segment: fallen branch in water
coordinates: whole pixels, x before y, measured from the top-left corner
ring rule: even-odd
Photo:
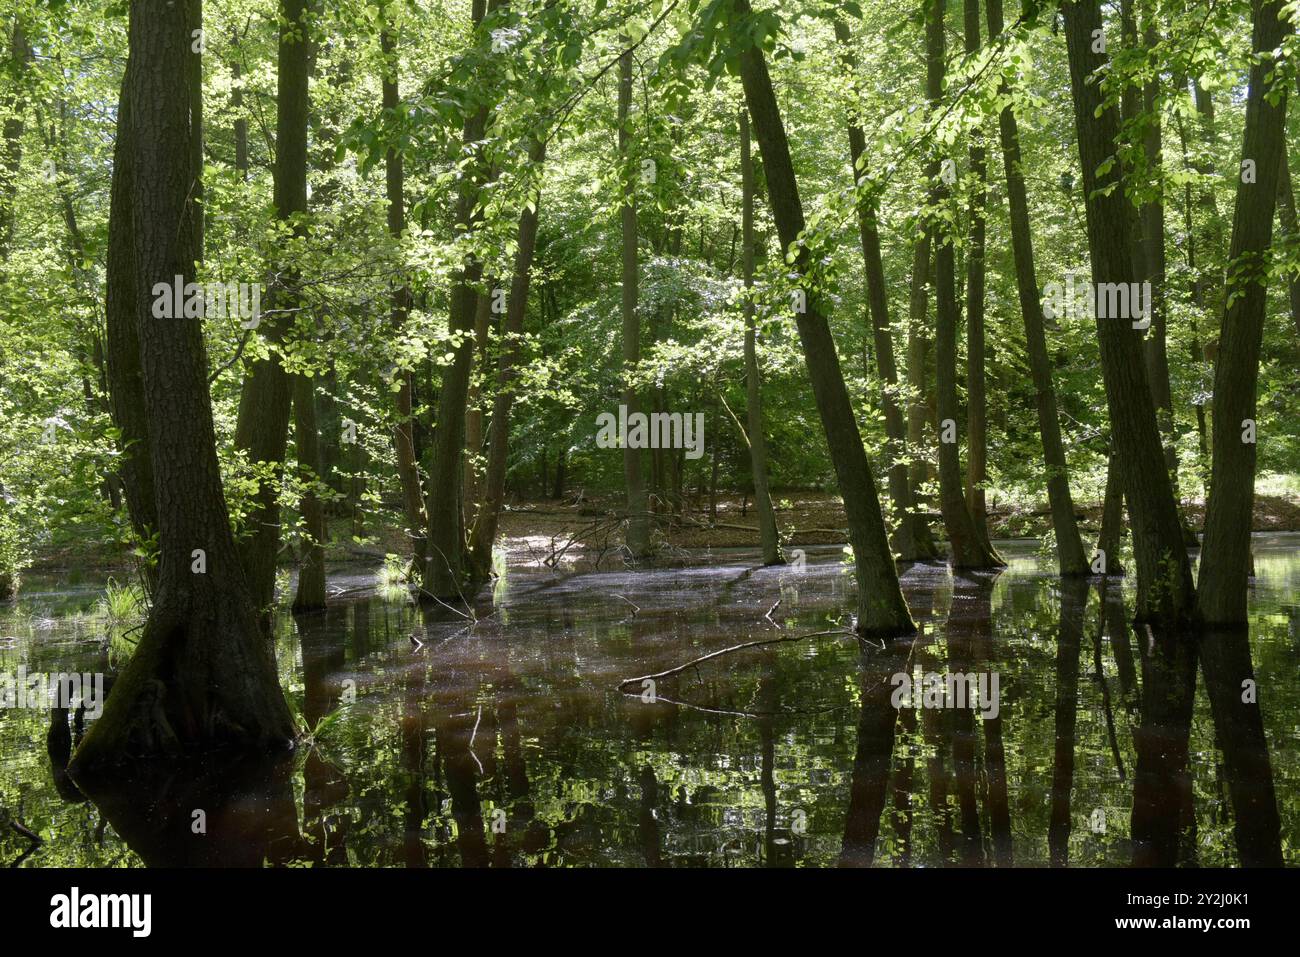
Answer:
[[[721,649],[691,660],[682,665],[660,672],[623,680],[617,685],[619,689],[648,680],[654,680],[675,675],[706,661],[731,653],[749,648],[765,645],[835,635],[858,639],[856,632],[843,629],[835,629],[797,635],[789,635],[747,642]]]

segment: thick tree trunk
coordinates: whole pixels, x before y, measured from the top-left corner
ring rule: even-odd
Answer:
[[[106,361],[112,419],[119,433],[118,445],[120,454],[119,472],[134,533],[140,542],[149,542],[158,526],[153,480],[153,470],[136,318],[145,312],[149,301],[140,299],[136,277],[133,224],[134,182],[132,132],[131,76],[132,62],[129,58],[119,99],[117,132],[111,185],[106,276]],[[156,583],[156,566],[147,566],[149,583]]]
[[[755,264],[754,209],[755,180],[748,113],[742,108],[739,115],[741,150],[742,192],[742,268],[746,294],[744,309],[745,324],[744,357],[746,376],[746,400],[749,450],[763,565],[784,564],[768,481],[767,447],[762,409],[762,386],[756,347],[755,308],[752,296]]]
[[[807,288],[806,310],[795,317],[810,379],[845,507],[858,584],[858,631],[864,634],[886,636],[915,633],[915,627],[900,588],[873,479],[827,320],[819,310],[819,290]],[[784,250],[799,249],[794,267],[807,280],[811,271],[808,250],[795,244],[806,226],[785,131],[761,47],[746,46],[739,54],[741,77],[749,110],[764,163],[771,209]],[[748,0],[734,0],[734,11],[747,20],[752,14]]]
[[[1252,47],[1257,59],[1251,70],[1241,159],[1254,165],[1255,176],[1239,176],[1229,260],[1230,275],[1237,277],[1223,319],[1215,377],[1213,462],[1199,575],[1197,616],[1205,625],[1246,628],[1247,597],[1256,459],[1255,426],[1259,359],[1265,318],[1268,251],[1272,242],[1273,216],[1281,164],[1285,162],[1286,87],[1275,105],[1266,100],[1276,67],[1271,54],[1294,29],[1289,20],[1279,19],[1281,4],[1275,0],[1263,0],[1256,5]]]
[[[146,303],[156,283],[195,276],[194,204],[188,76],[184,61],[190,44],[185,6],[134,1],[130,13],[130,62],[125,99],[150,108],[128,110],[126,140],[129,145],[137,327],[152,458],[161,554],[158,588],[136,652],[118,678],[101,717],[92,725],[70,765],[75,778],[93,777],[98,769],[153,754],[197,752],[218,746],[265,749],[285,747],[293,737],[292,720],[279,687],[272,648],[261,633],[232,538],[222,490],[207,381],[208,370],[201,321],[153,317]]]
[[[1035,264],[1027,195],[1016,116],[1008,104],[1000,114],[999,123],[1010,219],[1012,251],[1015,263],[1017,291],[1025,330],[1026,344],[1033,384],[1049,502],[1056,544],[1059,573],[1063,576],[1088,574],[1089,569],[1078,528],[1069,483],[1068,463],[1064,452]],[[999,36],[1003,30],[1002,0],[985,0],[990,36]],[[1002,93],[1010,93],[1004,79]]]
[[[412,373],[408,370],[398,370],[399,387],[394,396],[396,416],[392,432],[399,482],[401,487],[407,535],[412,539],[416,568],[423,568],[428,527],[424,497],[414,442],[412,414]],[[404,168],[402,154],[390,146],[385,156],[385,176],[387,195],[387,222],[390,235],[399,240],[405,230]],[[381,33],[381,49],[385,59],[382,80],[382,103],[385,110],[396,110],[399,102],[395,44],[392,32],[385,28]],[[392,326],[400,332],[406,325],[412,301],[410,288],[403,282],[392,292],[391,307]]]
[[[639,272],[638,231],[633,170],[629,156],[631,148],[629,117],[632,94],[632,57],[630,51],[620,56],[618,106],[618,144],[623,194],[620,210],[622,241],[622,352],[625,377],[630,376],[640,359],[640,321],[637,313]],[[650,550],[650,533],[648,503],[642,472],[642,454],[640,450],[625,446],[623,450],[623,467],[627,499],[627,526],[625,543],[633,560],[646,556]],[[621,395],[629,418],[640,409],[640,399],[636,389],[627,381]]]
[[[1163,457],[1160,436],[1141,352],[1141,340],[1128,317],[1098,316],[1096,320],[1111,426],[1133,533],[1137,573],[1136,618],[1173,627],[1185,619],[1192,608],[1193,585],[1174,495]],[[1112,162],[1101,176],[1097,172],[1115,152],[1118,129],[1117,111],[1113,106],[1103,109],[1102,93],[1094,78],[1107,64],[1106,54],[1095,52],[1102,27],[1099,0],[1074,0],[1063,5],[1075,116],[1082,172],[1094,288],[1103,283],[1125,284],[1129,289],[1134,280],[1129,219],[1119,181],[1120,171]]]
[[[0,269],[7,261],[15,226],[17,178],[22,159],[22,140],[25,128],[26,93],[23,82],[32,54],[21,20],[15,17],[7,60],[4,66],[7,77],[4,90],[0,94],[0,113],[4,114],[3,132],[0,136]]]
[[[900,389],[877,218],[875,197],[859,196],[857,204],[859,232],[863,253],[868,302],[886,432],[889,441],[887,449],[889,495],[895,511],[896,526],[891,539],[893,549],[901,561],[934,561],[939,555],[927,522],[918,513],[908,469],[908,430],[900,404]],[[847,129],[854,182],[861,188],[865,179],[866,141],[860,123],[851,120]],[[849,28],[839,19],[834,26],[850,74],[856,72],[856,57],[852,51]],[[928,241],[924,241],[926,258],[929,250]]]
[[[500,512],[504,501],[509,450],[509,428],[520,364],[524,317],[526,312],[539,220],[540,195],[534,194],[520,215],[513,273],[499,349],[497,383],[489,426],[489,446],[487,463],[483,480],[483,502],[476,518],[471,538],[471,555],[475,573],[480,578],[488,576],[491,566],[491,554],[498,527]],[[539,183],[545,154],[545,144],[535,140],[530,151],[530,164]]]
[[[263,611],[272,604],[280,533],[279,495],[293,393],[292,382],[277,353],[293,324],[290,313],[276,312],[266,324],[265,335],[271,348],[270,355],[253,363],[244,382],[235,434],[236,447],[270,474],[262,480],[248,514],[249,535],[240,548],[243,565],[256,607]],[[274,175],[274,205],[278,218],[287,223],[306,213],[308,92],[311,17],[307,0],[281,0],[277,93],[277,133]],[[274,296],[274,307],[280,311],[296,304],[291,288],[297,280],[291,275],[281,280],[282,287]],[[293,228],[300,235],[306,227],[298,221]]]
[[[957,341],[958,309],[955,290],[956,271],[954,237],[948,229],[939,223],[936,227],[935,280],[936,302],[936,386],[939,433],[938,457],[941,511],[951,547],[953,568],[961,569],[998,567],[1005,564],[990,546],[981,541],[965,499],[957,434],[958,405],[957,394]],[[933,109],[941,97],[944,69],[944,0],[931,0],[927,15],[927,97]],[[950,202],[950,192],[941,178],[932,179],[931,194],[933,205],[940,207]]]

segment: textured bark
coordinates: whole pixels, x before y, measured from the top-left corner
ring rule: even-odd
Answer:
[[[1133,532],[1137,577],[1136,619],[1174,626],[1187,617],[1193,602],[1191,572],[1172,488],[1164,462],[1161,442],[1141,351],[1141,339],[1127,318],[1096,318],[1111,427]],[[1097,170],[1115,152],[1119,119],[1114,106],[1103,109],[1101,92],[1093,78],[1108,62],[1105,54],[1093,52],[1094,32],[1102,28],[1099,0],[1077,0],[1063,4],[1072,92],[1086,206],[1088,235],[1094,284],[1134,282],[1130,221],[1119,181],[1120,171],[1114,164],[1101,176]]]
[[[509,429],[521,355],[520,346],[531,278],[539,220],[539,196],[533,196],[531,203],[520,214],[514,265],[498,359],[497,382],[489,428],[489,445],[487,463],[483,480],[483,502],[476,519],[471,538],[471,555],[476,576],[485,577],[490,570],[492,549],[504,500],[509,449]],[[545,144],[535,140],[530,151],[530,160],[540,181],[540,169],[545,157]],[[563,457],[557,478],[562,483]]]
[[[957,395],[957,340],[958,312],[955,288],[955,237],[940,224],[936,227],[935,276],[936,308],[936,395],[940,438],[938,453],[941,510],[952,553],[952,564],[955,569],[997,567],[1004,564],[991,547],[981,541],[965,499],[956,426],[959,413]],[[933,109],[941,97],[944,71],[944,0],[931,0],[927,15],[927,97]],[[938,207],[950,202],[950,192],[940,177],[932,180],[931,201]],[[947,421],[953,423],[953,442],[945,441],[943,435]]]
[[[888,441],[888,485],[897,523],[891,538],[892,547],[901,561],[933,561],[939,555],[928,524],[918,512],[908,468],[908,430],[900,404],[900,386],[894,348],[875,198],[859,197],[857,206],[859,235],[862,246],[869,312],[881,392],[881,401]],[[848,131],[852,169],[855,181],[860,184],[865,175],[866,140],[861,124],[850,120]],[[856,72],[856,57],[852,52],[849,29],[842,21],[836,21],[835,29],[850,74]],[[924,255],[928,257],[929,244],[924,242]]]
[[[858,632],[878,636],[913,634],[917,630],[900,589],[875,486],[827,320],[820,311],[816,288],[808,290],[807,309],[795,318],[811,383],[846,511],[858,585]],[[806,225],[784,127],[761,48],[750,45],[739,52],[740,72],[748,108],[764,163],[770,205],[783,248],[790,251]],[[812,268],[806,248],[799,250],[793,266],[804,277]],[[746,20],[752,13],[748,0],[734,0],[734,11]]]
[[[1000,114],[999,127],[1007,191],[1017,290],[1023,320],[1040,436],[1056,547],[1059,573],[1064,576],[1086,574],[1089,569],[1078,528],[1069,482],[1068,465],[1062,441],[1051,362],[1047,345],[1035,263],[1026,187],[1016,117],[1009,104]],[[1002,0],[985,0],[990,36],[1001,35],[1003,28]],[[1002,92],[1009,92],[1004,80]]]
[[[223,746],[259,749],[283,748],[293,737],[292,722],[279,685],[271,645],[262,636],[232,538],[222,490],[207,381],[208,367],[201,322],[153,317],[146,304],[154,283],[195,276],[195,243],[190,103],[185,59],[189,46],[186,8],[136,0],[131,5],[126,99],[151,108],[129,110],[130,199],[140,361],[151,448],[161,559],[153,604],[136,652],[114,684],[102,717],[91,726],[69,769],[78,778],[137,757],[166,753],[192,753]],[[196,548],[204,552],[206,571],[193,571]]]
[[[629,116],[632,94],[632,56],[630,51],[620,56],[618,104],[618,146],[624,194],[620,208],[622,243],[621,311],[622,317],[622,356],[625,376],[629,375],[640,359],[640,321],[637,313],[639,269],[638,228],[632,169],[629,158],[631,143]],[[623,467],[627,499],[627,526],[625,542],[632,559],[644,557],[650,550],[650,534],[648,501],[642,473],[642,452],[626,446],[623,450]],[[626,383],[622,393],[622,404],[626,406],[629,418],[640,409],[640,398],[635,388]]]
[[[111,186],[106,277],[106,361],[112,419],[119,433],[118,446],[120,454],[119,472],[134,533],[140,542],[149,542],[158,527],[137,325],[139,316],[147,315],[147,301],[139,298],[136,282],[132,202],[134,190],[131,87],[132,62],[129,58],[118,105],[118,119]],[[149,569],[151,583],[155,580],[156,568]]]
[[[424,568],[428,527],[424,496],[414,441],[414,427],[412,417],[412,374],[408,371],[398,371],[399,388],[394,397],[396,415],[392,432],[399,481],[401,488],[407,535],[412,539],[416,568]],[[390,146],[385,155],[385,176],[387,196],[387,224],[390,235],[399,240],[405,231],[404,164],[402,154]],[[390,30],[384,29],[381,33],[381,49],[385,59],[382,80],[382,105],[385,110],[395,110],[400,102],[395,55],[395,41]],[[412,302],[411,289],[404,282],[393,290],[391,301],[391,323],[396,330],[402,330],[407,322]]]
[[[287,443],[293,386],[277,352],[292,326],[291,313],[277,312],[264,321],[262,329],[271,349],[270,355],[253,363],[243,384],[235,435],[235,445],[250,461],[272,469],[272,478],[262,481],[248,511],[249,535],[241,544],[241,557],[257,609],[267,609],[274,600],[276,561],[280,543],[279,487]],[[306,0],[281,0],[277,92],[277,131],[273,200],[277,217],[286,222],[308,210],[306,193],[309,54],[310,13]],[[295,306],[293,294],[283,287],[295,285],[295,276],[283,277],[281,289],[271,290],[274,309],[281,310]],[[304,230],[300,222],[294,231]]]
[[[755,195],[755,179],[748,114],[742,109],[739,116],[741,152],[742,190],[742,272],[747,295],[744,307],[745,328],[744,357],[746,376],[746,405],[749,449],[763,565],[784,564],[770,493],[768,478],[767,448],[762,407],[762,384],[757,358],[754,302],[748,294],[752,291],[755,265],[754,207]]]
[[[1200,622],[1219,627],[1246,627],[1247,597],[1257,444],[1243,440],[1243,429],[1256,418],[1258,372],[1266,305],[1267,260],[1272,238],[1274,208],[1281,165],[1285,162],[1286,88],[1275,106],[1264,99],[1269,86],[1265,79],[1275,68],[1271,54],[1292,31],[1292,23],[1279,19],[1281,3],[1265,0],[1256,5],[1252,47],[1259,59],[1251,66],[1242,157],[1256,162],[1255,183],[1238,182],[1229,261],[1230,275],[1236,276],[1223,320],[1216,368],[1213,407],[1214,448],[1196,608]]]

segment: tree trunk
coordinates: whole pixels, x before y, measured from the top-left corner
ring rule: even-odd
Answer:
[[[468,571],[462,496],[467,400],[473,352],[473,325],[483,264],[476,256],[464,259],[452,281],[449,329],[459,340],[453,349],[453,361],[444,371],[439,398],[432,462],[427,493],[429,542],[422,574],[422,592],[439,600],[461,597]],[[457,234],[467,234],[480,218],[479,194],[485,176],[480,160],[462,177],[456,212]],[[488,113],[485,105],[466,117],[461,141],[467,150],[483,138]],[[476,44],[484,42],[481,26],[486,10],[485,0],[474,0],[471,13]]]
[[[1059,573],[1063,576],[1088,574],[1089,568],[1078,528],[1069,483],[1068,463],[1064,452],[1035,264],[1027,195],[1016,117],[1011,106],[1007,105],[1000,114],[999,123],[1010,219],[1012,249],[1015,263],[1017,289],[1025,331],[1027,350],[1034,389],[1048,495],[1056,544]],[[1002,0],[985,0],[990,36],[999,36],[1003,30]],[[1000,93],[1009,94],[1009,87],[1004,79]]]
[[[1256,5],[1252,48],[1258,60],[1250,70],[1242,158],[1255,166],[1254,182],[1238,181],[1233,228],[1228,263],[1235,284],[1224,314],[1215,376],[1213,461],[1200,569],[1197,617],[1208,626],[1246,628],[1247,597],[1256,459],[1255,426],[1259,359],[1265,318],[1268,251],[1272,243],[1273,216],[1281,164],[1285,162],[1286,87],[1275,105],[1264,98],[1272,83],[1272,54],[1292,31],[1291,21],[1278,18],[1282,5],[1275,0],[1264,0]]]
[[[1104,564],[1099,567],[1099,573],[1111,576],[1121,576],[1125,573],[1119,558],[1123,528],[1124,503],[1120,471],[1113,450],[1108,457],[1106,482],[1103,503],[1102,519],[1097,548]]]
[[[484,292],[477,297],[474,321],[474,347],[472,356],[470,381],[467,397],[466,430],[466,449],[463,480],[464,490],[463,506],[467,524],[471,528],[475,522],[482,495],[482,459],[484,435],[482,382],[489,366],[488,344],[493,302],[498,281],[495,277],[488,279]]]
[[[899,586],[875,486],[827,320],[819,310],[819,289],[807,288],[806,310],[795,317],[811,383],[844,503],[854,555],[858,590],[858,632],[879,637],[915,633],[916,629]],[[807,281],[812,270],[808,250],[795,244],[806,226],[785,131],[761,47],[749,45],[739,52],[740,71],[746,99],[764,163],[770,204],[784,250],[799,250],[793,266]],[[734,0],[734,11],[745,20],[753,16],[748,0]]]
[[[908,431],[899,402],[900,391],[877,218],[876,197],[859,195],[857,204],[859,233],[862,247],[869,309],[888,445],[888,485],[897,523],[892,536],[892,546],[901,561],[934,561],[938,554],[928,523],[919,515],[908,470]],[[859,123],[850,121],[848,131],[853,177],[860,191],[866,179],[865,136]],[[834,25],[850,75],[856,74],[856,58],[849,43],[850,37],[848,26],[838,19]],[[927,258],[929,246],[927,239],[924,243]]]
[[[412,540],[416,568],[424,568],[428,526],[424,498],[414,443],[412,413],[412,374],[410,370],[397,370],[399,387],[394,396],[395,414],[392,437],[397,464],[397,471],[402,493],[406,533]],[[387,222],[390,235],[399,240],[405,230],[404,167],[402,154],[391,146],[385,153],[385,175],[387,198]],[[382,80],[382,102],[385,110],[396,110],[399,104],[395,43],[391,30],[381,30],[381,48],[385,59]],[[393,290],[391,301],[391,319],[393,327],[400,332],[407,324],[412,298],[409,286],[404,283]]]
[[[487,464],[483,481],[484,488],[483,503],[476,518],[471,539],[471,555],[476,574],[485,578],[491,567],[491,554],[498,527],[500,513],[504,500],[509,448],[509,429],[521,356],[521,344],[538,229],[540,196],[534,192],[520,214],[513,274],[499,348],[497,384],[489,427],[489,446]],[[545,144],[536,139],[531,146],[529,165],[539,182],[545,155]]]
[[[325,548],[327,533],[323,507],[316,490],[323,482],[316,409],[316,379],[301,374],[294,377],[295,440],[301,481],[305,484],[300,506],[306,534],[293,608],[295,612],[323,609],[326,601]]]
[[[632,374],[640,358],[640,324],[637,312],[639,271],[638,230],[633,169],[630,158],[631,136],[629,117],[632,94],[632,56],[629,50],[621,55],[619,66],[618,119],[618,145],[623,195],[620,210],[622,241],[622,350],[625,379]],[[625,543],[633,560],[645,557],[650,552],[650,532],[647,496],[642,473],[642,452],[625,445],[622,453],[628,512]],[[622,397],[629,418],[639,410],[640,399],[629,379],[624,386]]]
[[[0,264],[7,263],[15,227],[17,178],[22,159],[22,139],[25,128],[24,116],[26,93],[24,81],[32,54],[21,20],[15,17],[7,62],[4,66],[9,77],[6,81],[6,89],[0,93],[0,111],[6,115],[0,140]]]
[[[739,114],[741,150],[742,192],[742,267],[746,296],[744,307],[745,331],[744,352],[748,441],[763,565],[784,564],[768,481],[767,449],[762,410],[762,385],[756,349],[755,307],[752,295],[755,265],[754,206],[755,181],[748,113],[742,108]]]
[[[265,335],[272,349],[269,357],[253,362],[243,386],[235,435],[235,445],[251,462],[269,470],[269,477],[263,476],[248,513],[249,537],[241,543],[241,556],[253,600],[258,610],[265,610],[273,603],[276,563],[280,540],[279,478],[285,457],[293,387],[277,353],[294,322],[285,312],[275,312],[266,326]],[[278,219],[293,224],[295,234],[302,235],[306,228],[299,218],[307,212],[306,191],[310,12],[307,0],[282,0],[278,58],[276,155],[274,173],[274,204]],[[280,280],[280,288],[273,297],[276,311],[297,305],[292,289],[297,278],[291,274]]]
[[[935,280],[936,302],[936,385],[939,438],[938,456],[941,512],[951,547],[953,569],[991,568],[1005,565],[993,549],[981,541],[966,501],[963,485],[957,431],[958,408],[957,391],[957,340],[958,310],[955,292],[955,254],[954,235],[940,221],[936,226]],[[941,98],[944,69],[944,0],[932,0],[927,15],[927,97],[933,110]],[[951,202],[949,191],[941,178],[932,179],[931,194],[933,206],[940,207]]]
[[[279,685],[271,646],[261,633],[232,538],[221,483],[207,382],[208,368],[201,321],[153,317],[146,305],[155,283],[194,277],[196,239],[191,142],[190,76],[185,60],[190,46],[186,5],[131,3],[126,100],[150,108],[129,110],[125,130],[130,156],[130,207],[134,226],[129,234],[134,246],[137,332],[151,447],[161,553],[158,588],[137,650],[115,683],[102,716],[90,728],[69,769],[82,780],[111,765],[150,755],[197,752],[219,746],[271,749],[287,746],[294,728]]]
[[[1160,437],[1141,353],[1141,341],[1128,318],[1098,316],[1096,320],[1110,419],[1132,529],[1137,570],[1136,619],[1174,627],[1187,617],[1193,602],[1191,574],[1175,500],[1163,457]],[[1098,170],[1115,153],[1118,130],[1117,110],[1112,106],[1104,109],[1101,90],[1092,80],[1107,63],[1106,54],[1093,51],[1102,27],[1099,0],[1074,0],[1063,5],[1094,285],[1102,283],[1132,284],[1134,279],[1129,220],[1118,167],[1113,162],[1100,176]]]

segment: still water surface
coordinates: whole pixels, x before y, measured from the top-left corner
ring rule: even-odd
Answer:
[[[761,569],[747,550],[698,553],[686,567],[567,575],[512,566],[468,617],[377,593],[373,569],[344,568],[330,578],[336,602],[322,615],[278,618],[280,681],[313,737],[289,759],[269,764],[167,765],[90,802],[62,770],[79,730],[75,713],[0,710],[0,864],[102,866],[173,864],[336,866],[994,866],[1300,863],[1300,535],[1256,536],[1250,634],[1170,641],[1128,625],[1131,582],[1063,584],[1029,543],[1001,543],[1010,567],[997,576],[953,576],[942,566],[913,565],[902,581],[922,636],[881,648],[841,634],[766,644],[719,656],[653,682],[620,683],[741,643],[845,628],[855,585],[837,549],[810,550],[805,568]],[[18,603],[0,608],[0,672],[108,671],[108,624],[92,613],[103,583],[36,579]],[[964,686],[925,694],[927,675],[969,675],[979,689],[963,707],[945,707]],[[43,839],[37,845],[10,825],[14,820]],[[910,704],[899,686],[905,673],[915,686]]]

